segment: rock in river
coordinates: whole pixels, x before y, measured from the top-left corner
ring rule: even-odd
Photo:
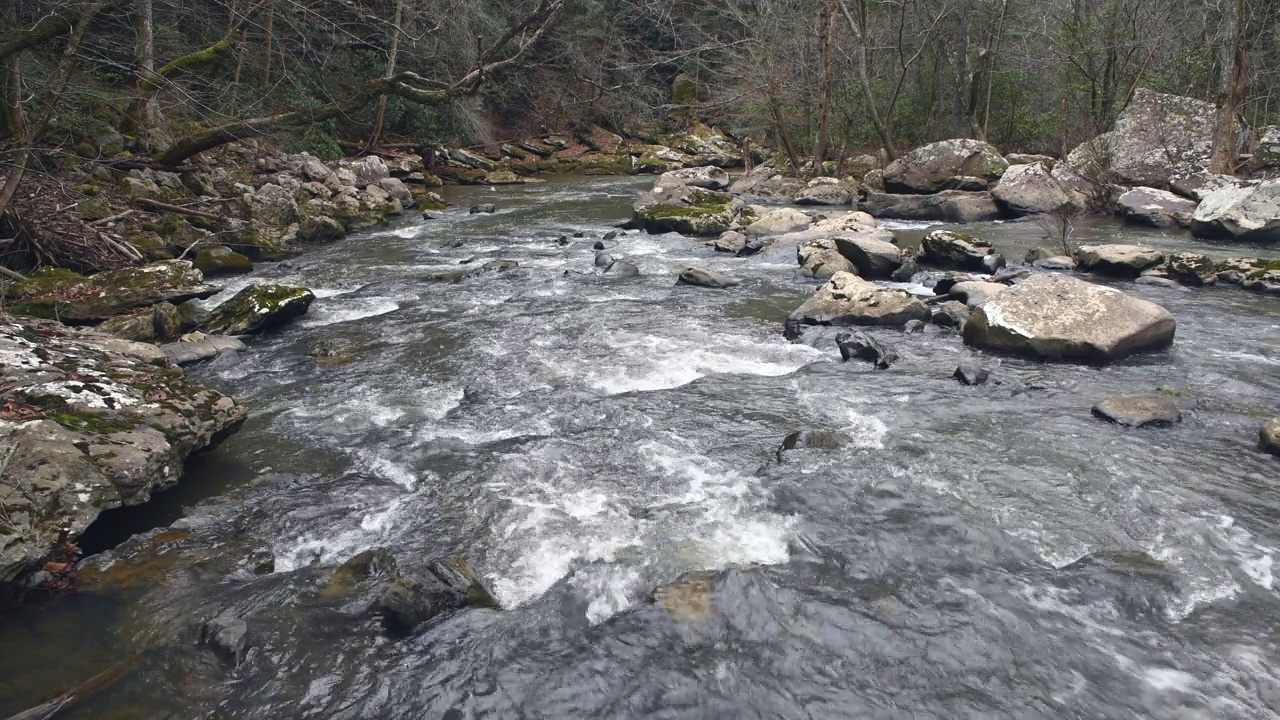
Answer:
[[[952,376],[966,386],[975,386],[985,384],[989,378],[989,370],[976,365],[965,363],[958,366]]]
[[[852,359],[862,360],[873,363],[876,368],[881,370],[888,369],[897,359],[897,355],[883,346],[864,332],[842,332],[835,338],[843,360],[847,362]]]
[[[657,189],[642,196],[633,206],[634,222],[651,234],[677,232],[688,235],[718,236],[729,229],[743,203],[730,195],[689,185]]]
[[[16,283],[6,290],[6,310],[14,314],[50,319],[57,319],[69,324],[90,323],[163,302],[178,304],[191,299],[209,297],[221,290],[220,286],[205,283],[202,273],[187,260],[169,260],[139,267],[101,272],[87,278],[66,270],[45,268],[32,273],[27,280]]]
[[[1113,276],[1136,278],[1146,270],[1160,265],[1164,260],[1164,254],[1157,250],[1137,245],[1113,244],[1081,246],[1076,253],[1077,268],[1081,271]]]
[[[236,335],[256,334],[281,325],[305,313],[316,297],[309,289],[294,286],[270,284],[253,284],[242,290],[229,300],[216,307],[202,325],[202,330],[211,334]]]
[[[680,274],[677,280],[678,285],[696,286],[715,289],[725,289],[739,285],[741,281],[736,278],[710,271],[703,268],[689,267]]]
[[[1150,425],[1161,426],[1171,425],[1181,420],[1181,413],[1176,404],[1166,397],[1158,394],[1148,393],[1144,394],[1121,394],[1109,395],[1092,407],[1092,415],[1123,426],[1132,427],[1141,427]]]
[[[922,241],[922,260],[946,267],[956,267],[964,270],[981,271],[985,269],[984,258],[994,252],[990,243],[971,235],[945,230],[937,230],[928,234]]]
[[[858,209],[875,217],[922,221],[977,222],[1000,219],[1001,213],[990,193],[950,190],[929,195],[895,194],[871,192],[857,205]]]
[[[1273,455],[1280,456],[1280,417],[1276,417],[1266,422],[1259,431],[1259,446],[1261,450]]]
[[[949,188],[948,182],[957,177],[976,177],[988,182],[998,180],[1008,167],[1008,163],[994,147],[985,142],[969,139],[954,139],[932,143],[918,148],[889,164],[884,171],[884,183],[890,193],[934,193]]]
[[[1164,348],[1172,343],[1176,328],[1176,321],[1165,309],[1151,302],[1133,297],[1113,288],[1097,285],[1061,274],[1035,275],[992,298],[975,310],[964,331],[965,343],[975,347],[1051,360],[1077,361],[1100,364],[1118,360],[1138,352]]]
[[[1197,203],[1167,191],[1146,187],[1135,187],[1122,194],[1117,201],[1118,210],[1126,222],[1134,224],[1158,228],[1189,227],[1194,213],[1197,207]]]
[[[900,326],[913,319],[929,321],[931,314],[926,304],[902,290],[893,290],[882,288],[851,273],[838,272],[808,300],[790,315],[786,323],[786,336],[791,339],[798,338],[804,325],[833,325],[837,326],[870,325]]]
[[[850,443],[849,436],[834,432],[821,430],[804,430],[790,433],[784,439],[776,452],[776,457],[779,462],[783,462],[787,452],[798,450],[814,449],[823,450],[840,450]]]
[[[1194,213],[1191,226],[1194,235],[1206,238],[1231,238],[1248,241],[1271,242],[1280,242],[1280,178],[1241,186],[1227,186],[1207,194]]]
[[[893,235],[885,231],[868,230],[834,237],[834,243],[840,254],[851,262],[860,276],[870,279],[889,279],[903,265],[903,256],[902,249],[891,242]]]
[[[0,456],[8,459],[0,468],[0,505],[6,512],[0,531],[0,583],[12,581],[18,574],[43,557],[61,537],[73,541],[103,510],[145,502],[154,492],[174,485],[182,475],[184,459],[234,431],[245,418],[245,410],[233,400],[188,380],[161,357],[159,368],[149,353],[157,348],[49,323],[26,322],[10,318],[0,321],[0,381],[6,386],[6,398],[22,411],[20,420],[0,420]]]

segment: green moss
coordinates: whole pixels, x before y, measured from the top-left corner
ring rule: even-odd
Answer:
[[[37,299],[18,301],[5,308],[14,315],[53,320],[59,319],[69,306],[67,301],[42,298]]]

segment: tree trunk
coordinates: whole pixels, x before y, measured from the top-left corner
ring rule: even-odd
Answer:
[[[22,103],[22,89],[20,65],[18,56],[11,56],[0,62],[0,141],[15,137],[20,137],[24,132],[24,121]],[[11,5],[0,17],[4,24],[11,27],[16,24],[16,7]]]
[[[270,4],[265,22],[265,57],[262,84],[264,88],[269,86],[271,81],[273,53],[273,38],[274,16],[275,15],[274,4]]]
[[[157,84],[153,77],[155,72],[153,0],[137,0],[136,10],[137,18],[135,59],[136,59],[136,87],[139,94],[131,110],[130,119],[134,130],[145,136],[160,123],[158,104],[151,89]]]
[[[1210,167],[1210,172],[1231,175],[1235,173],[1238,156],[1237,129],[1237,117],[1242,106],[1247,85],[1248,63],[1248,46],[1246,31],[1246,0],[1237,0],[1230,5],[1232,14],[1230,30],[1232,37],[1224,52],[1230,59],[1224,63],[1224,74],[1218,101],[1218,109]]]
[[[48,12],[35,24],[27,28],[19,28],[0,31],[0,60],[5,60],[23,51],[37,46],[68,33],[86,16],[95,16],[99,13],[116,7],[122,4],[125,0],[102,0],[98,2],[82,2],[70,3]]]
[[[832,68],[834,37],[834,23],[833,0],[820,0],[819,23],[819,48],[821,71],[819,87],[819,105],[813,163],[813,172],[815,176],[823,175],[822,167],[825,160],[829,141],[829,121],[832,87]]]
[[[399,45],[404,6],[404,0],[397,0],[392,26],[392,31],[388,53],[388,61],[384,77],[389,78],[395,74],[398,58]],[[375,147],[383,129],[388,98],[384,93],[379,97],[376,117],[372,133],[367,144],[367,148],[371,149]]]

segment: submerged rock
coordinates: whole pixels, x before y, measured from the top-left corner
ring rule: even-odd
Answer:
[[[397,573],[383,589],[370,608],[381,616],[387,632],[393,636],[409,635],[422,625],[444,614],[468,607],[498,608],[498,603],[471,567],[463,559],[431,561],[421,577],[404,577]]]
[[[238,335],[256,334],[279,326],[306,313],[316,296],[309,290],[301,287],[273,284],[253,284],[242,290],[229,300],[216,307],[202,325],[204,331],[211,334]]]
[[[249,635],[247,623],[242,619],[228,612],[206,621],[201,631],[201,638],[223,662],[234,668],[242,663],[249,649]]]
[[[841,354],[842,360],[847,361],[854,359],[870,362],[878,369],[888,369],[897,359],[897,355],[863,332],[842,332],[837,335],[836,342]]]
[[[1109,395],[1092,407],[1092,415],[1120,425],[1131,427],[1141,427],[1150,425],[1165,426],[1171,425],[1181,420],[1181,413],[1175,403],[1160,394],[1125,394]]]
[[[931,315],[928,307],[920,300],[903,291],[882,288],[851,273],[838,272],[788,318],[786,325],[786,337],[796,339],[805,325],[877,325],[900,326],[913,319],[928,320]]]
[[[1060,274],[1036,275],[1003,292],[975,310],[964,331],[965,343],[975,347],[1051,360],[1080,361],[1102,365],[1136,353],[1168,347],[1173,342],[1176,326],[1174,318],[1162,307],[1111,288],[1090,283]]]
[[[1165,257],[1161,251],[1141,246],[1121,244],[1109,244],[1105,245],[1083,245],[1077,250],[1075,258],[1078,270],[1111,276],[1137,278],[1146,270],[1157,266],[1164,262]]]
[[[5,521],[0,536],[0,583],[8,582],[43,557],[57,541],[73,541],[106,509],[145,502],[153,493],[178,483],[186,457],[232,433],[246,417],[244,408],[231,399],[188,380],[161,356],[158,365],[150,353],[158,348],[46,322],[28,322],[10,318],[0,320],[0,379],[11,407],[20,411],[21,420],[0,420],[0,456],[8,459],[0,468],[0,507],[5,508]]]
[[[963,384],[969,386],[975,386],[985,384],[989,378],[989,371],[979,366],[965,363],[958,366],[953,374],[953,378],[957,379]]]
[[[710,271],[703,268],[691,267],[686,269],[678,276],[677,285],[695,286],[716,289],[725,289],[739,285],[741,281],[736,278]]]
[[[675,581],[654,590],[650,599],[654,604],[664,609],[677,621],[688,624],[704,622],[713,616],[715,610],[714,599],[713,574],[705,571],[686,573]]]
[[[822,430],[804,430],[790,433],[784,439],[775,454],[778,462],[783,462],[786,453],[795,450],[815,449],[820,450],[838,450],[848,446],[850,441],[848,436],[840,433]]]
[[[1280,417],[1276,417],[1266,422],[1261,428],[1259,432],[1259,447],[1262,451],[1276,456],[1280,456]]]

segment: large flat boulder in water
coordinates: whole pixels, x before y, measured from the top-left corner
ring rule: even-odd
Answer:
[[[949,190],[930,195],[894,194],[871,192],[858,205],[858,209],[878,218],[969,223],[999,219],[1002,215],[990,193]]]
[[[1223,187],[1207,194],[1194,213],[1191,224],[1192,233],[1199,237],[1233,239],[1266,242],[1280,242],[1280,180],[1266,180],[1255,184]]]
[[[1082,245],[1076,252],[1075,258],[1078,270],[1105,275],[1136,278],[1144,271],[1164,263],[1165,255],[1158,250],[1142,246],[1123,244]]]
[[[890,193],[934,193],[954,187],[951,183],[954,178],[975,178],[987,182],[998,180],[1008,167],[1008,163],[996,149],[986,142],[970,139],[953,139],[932,143],[918,148],[889,164],[884,171],[884,186]]]
[[[975,310],[964,331],[965,343],[974,347],[1050,360],[1060,360],[1104,364],[1140,352],[1164,348],[1172,344],[1177,324],[1170,313],[1155,303],[1133,297],[1113,288],[1097,285],[1061,274],[1035,275],[997,295]]]
[[[803,326],[816,325],[850,326],[863,325],[901,326],[912,320],[929,321],[931,313],[927,305],[904,291],[886,289],[848,272],[838,272],[787,319],[786,336],[792,339],[799,337]]]
[[[717,236],[729,229],[742,203],[729,195],[714,191],[685,185],[659,189],[642,196],[633,206],[634,222],[651,234],[674,232],[691,235]]]
[[[1127,223],[1158,228],[1189,227],[1197,206],[1196,202],[1182,197],[1171,192],[1147,187],[1136,187],[1125,192],[1117,200],[1118,211]]]
[[[166,302],[176,305],[191,299],[209,297],[221,290],[220,286],[206,283],[202,273],[186,260],[168,260],[134,268],[106,271],[86,278],[66,270],[49,268],[36,271],[25,281],[16,283],[6,291],[7,310],[15,314],[47,319],[57,319],[70,324],[91,323],[127,313],[133,310]]]
[[[1081,193],[1067,190],[1052,174],[1049,168],[1040,161],[1031,164],[1010,166],[992,190],[992,196],[998,205],[1011,215],[1020,216],[1048,213],[1065,206],[1083,207],[1085,199]]]
[[[246,411],[232,399],[188,380],[181,372],[150,356],[159,349],[49,322],[34,322],[0,318],[0,380],[7,388],[8,411],[0,422],[0,456],[8,459],[0,468],[0,507],[5,508],[0,529],[0,583],[10,581],[45,556],[61,536],[72,542],[103,510],[145,502],[153,493],[178,483],[186,457],[233,431],[245,419]]]
[[[309,289],[294,286],[270,284],[253,284],[243,289],[232,298],[216,307],[201,325],[202,330],[213,335],[243,335],[259,333],[279,326],[306,313],[315,296]]]

